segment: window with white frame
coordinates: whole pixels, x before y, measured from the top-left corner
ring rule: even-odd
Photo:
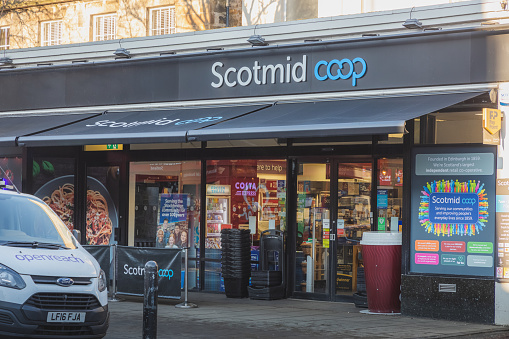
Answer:
[[[10,27],[0,27],[0,50],[2,50],[9,49],[10,45],[10,41],[9,37],[10,33]]]
[[[153,35],[172,34],[176,32],[175,25],[175,9],[174,5],[169,7],[163,7],[151,9],[149,15],[150,20],[149,24],[150,30],[149,34]]]
[[[93,41],[111,40],[116,38],[116,14],[109,14],[107,15],[98,15],[93,17]]]
[[[45,46],[60,45],[62,41],[62,20],[56,21],[49,21],[41,23],[41,46]]]

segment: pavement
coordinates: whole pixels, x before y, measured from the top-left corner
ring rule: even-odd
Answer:
[[[484,339],[491,338],[495,339],[509,338],[509,327],[468,323],[393,315],[369,314],[361,313],[362,308],[356,308],[353,303],[313,301],[296,299],[259,300],[228,298],[223,294],[199,292],[189,292],[188,302],[196,304],[197,308],[184,309],[174,307],[183,300],[159,299],[157,311],[157,339],[174,338],[339,338],[451,338]],[[110,327],[105,338],[111,339],[143,338],[143,297],[126,297],[117,295],[118,301],[110,301]]]

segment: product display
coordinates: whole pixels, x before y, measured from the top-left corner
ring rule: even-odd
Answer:
[[[207,208],[206,213],[207,220],[206,227],[206,248],[213,249],[221,249],[221,244],[220,237],[222,228],[231,228],[230,219],[230,196],[227,196],[222,193],[215,193],[214,190],[221,192],[229,192],[231,186],[227,185],[223,187],[219,185],[207,185],[208,193],[206,203]]]

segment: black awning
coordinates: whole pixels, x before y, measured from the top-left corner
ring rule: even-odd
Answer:
[[[74,116],[56,116],[42,117],[24,117],[26,123],[33,128],[25,130],[2,126],[12,141],[18,135],[18,141],[28,146],[60,146],[120,143],[126,144],[147,143],[182,143],[190,141],[202,141],[279,138],[304,138],[401,133],[405,132],[405,121],[439,110],[479,95],[485,92],[434,94],[413,96],[365,98],[361,99],[245,106],[197,108],[184,108],[169,110],[125,112],[108,112],[72,123],[65,123],[64,119],[71,121]],[[40,119],[48,126],[56,127],[47,130],[38,124]]]
[[[219,107],[203,108],[148,111],[124,112],[106,112],[102,115],[66,126],[27,136],[21,136],[18,141],[28,146],[61,146],[104,144],[120,143],[125,144],[148,143],[182,143],[187,142],[187,134],[188,130],[209,126],[235,117],[239,117],[266,107],[267,105],[254,106]]]
[[[84,121],[95,116],[100,115],[100,113],[90,114],[86,114],[46,115],[38,115],[36,116],[27,114],[23,116],[0,116],[0,146],[16,146],[16,139],[20,136],[29,135],[68,125],[75,122]]]
[[[206,127],[188,131],[188,137],[200,141],[278,138],[298,138],[385,134],[392,133],[403,133],[405,129],[405,121],[436,111],[479,95],[485,92],[471,92],[434,95],[428,95],[331,101],[279,104],[243,116]]]

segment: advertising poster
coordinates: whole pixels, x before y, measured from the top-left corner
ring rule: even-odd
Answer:
[[[384,169],[380,171],[379,176],[379,185],[382,186],[391,186],[392,184],[392,171],[389,167],[388,169]]]
[[[159,203],[158,224],[156,238],[156,248],[174,248],[187,247],[188,245],[189,231],[187,225],[188,194],[163,194],[165,193],[159,195]]]
[[[232,199],[232,224],[236,226],[242,224],[249,224],[249,216],[258,216],[260,206],[258,202],[259,179],[255,177],[237,177],[232,179],[232,191],[231,195]]]
[[[117,214],[119,198],[119,166],[87,166],[87,197],[86,220],[86,243],[89,245],[102,245],[115,244],[115,233],[118,226],[118,214]]]
[[[144,284],[145,264],[149,261],[155,261],[158,266],[158,296],[164,298],[181,299],[181,249],[166,249],[140,248],[124,246],[117,246],[118,271],[117,276],[117,294],[138,295],[142,296],[144,293]]]
[[[411,208],[410,272],[480,276],[494,276],[495,254],[494,250],[495,234],[495,147],[470,147],[468,151],[455,148],[416,148],[413,153]]]

